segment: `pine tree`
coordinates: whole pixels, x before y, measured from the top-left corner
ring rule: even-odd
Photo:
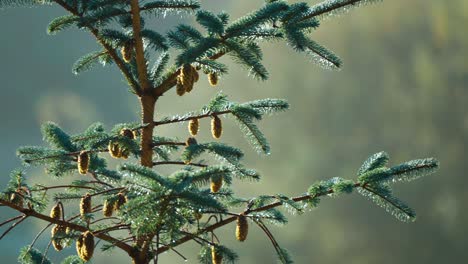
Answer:
[[[389,156],[383,151],[370,156],[359,169],[355,179],[334,178],[312,184],[304,193],[294,197],[277,194],[245,198],[237,196],[230,186],[234,180],[260,180],[260,175],[255,170],[246,168],[242,162],[243,152],[239,149],[221,142],[224,118],[232,117],[258,154],[269,155],[271,146],[256,124],[265,116],[287,110],[290,105],[283,99],[265,99],[242,103],[230,101],[226,95],[219,93],[197,111],[154,120],[156,102],[173,88],[178,95],[186,96],[199,86],[221,86],[228,67],[216,60],[228,54],[238,64],[246,68],[253,78],[263,80],[268,78],[268,71],[262,64],[261,42],[284,41],[296,51],[305,54],[320,66],[330,69],[339,69],[343,63],[336,55],[313,40],[309,35],[319,26],[322,19],[347,11],[351,8],[376,2],[378,0],[328,0],[312,6],[304,2],[290,4],[285,1],[267,0],[263,6],[233,21],[225,11],[217,14],[203,8],[194,0],[141,1],[135,0],[1,0],[0,8],[12,6],[56,5],[64,8],[69,14],[54,19],[48,26],[48,34],[55,34],[72,26],[90,32],[102,48],[84,56],[73,65],[75,75],[98,65],[115,64],[141,104],[141,121],[134,123],[117,124],[108,132],[101,123],[95,123],[79,134],[70,135],[53,122],[44,123],[41,130],[48,147],[32,146],[19,147],[17,154],[25,166],[12,172],[9,184],[0,194],[0,204],[18,211],[19,215],[3,222],[0,226],[12,224],[1,234],[0,239],[27,218],[36,218],[49,222],[30,244],[22,249],[19,258],[20,263],[49,263],[46,249],[43,253],[33,247],[38,237],[51,226],[51,243],[57,251],[75,244],[77,253],[64,259],[63,263],[84,263],[100,252],[116,248],[125,251],[135,264],[157,263],[159,254],[173,249],[189,241],[197,242],[201,247],[199,257],[201,263],[235,263],[239,256],[227,247],[215,233],[218,228],[231,224],[239,242],[247,239],[248,226],[259,228],[268,236],[281,263],[292,263],[292,259],[270,231],[270,224],[286,224],[287,219],[279,208],[284,207],[295,212],[302,212],[311,207],[317,207],[322,197],[335,197],[355,191],[371,200],[401,221],[415,221],[416,215],[412,209],[392,194],[393,183],[411,181],[434,172],[439,164],[434,158],[412,160],[395,166],[388,166]],[[191,25],[181,24],[164,34],[144,26],[145,21],[155,16],[171,13],[194,16],[202,31]],[[68,181],[66,185],[29,185],[27,178],[27,167],[44,166],[48,175]],[[187,122],[189,135],[186,140],[155,134],[154,127]],[[214,142],[200,142],[196,140],[200,119],[210,119]],[[158,166],[171,165],[180,168],[169,175],[158,173]],[[110,168],[105,161],[110,158],[121,161],[118,169]],[[99,250],[95,250],[97,238],[103,242]],[[216,158],[217,162],[202,160],[210,156]],[[51,213],[43,212],[52,205]],[[81,209],[75,214],[73,207]]]

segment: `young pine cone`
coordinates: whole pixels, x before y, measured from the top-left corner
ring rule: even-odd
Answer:
[[[54,225],[53,229],[51,230],[51,234],[52,244],[53,246],[56,251],[61,251],[63,248],[62,242],[62,238],[59,238],[64,236],[66,232],[66,228],[63,226],[58,225]]]
[[[125,43],[123,47],[122,45],[121,52],[122,56],[125,62],[128,63],[131,61],[133,54],[133,52],[134,46],[132,41],[129,41]]]
[[[209,73],[208,75],[208,79],[211,86],[216,86],[218,83],[218,77],[217,73],[216,73],[212,72],[214,73]]]
[[[81,151],[78,156],[78,161],[77,161],[79,173],[84,175],[87,174],[89,166],[90,161],[90,157],[87,151]]]
[[[248,233],[248,225],[247,218],[244,216],[242,215],[237,218],[236,233],[236,238],[237,240],[242,242],[246,240]]]
[[[179,76],[178,74],[176,86],[176,91],[177,95],[182,96],[184,95],[186,91],[185,87],[183,83],[183,79],[180,74]]]
[[[215,139],[219,139],[221,137],[222,131],[222,124],[221,120],[218,116],[214,116],[211,121],[211,129],[212,135]]]
[[[78,255],[82,260],[86,262],[90,260],[92,258],[94,251],[94,236],[89,231],[85,231],[87,232],[82,233],[76,242],[76,247]]]
[[[114,209],[114,202],[113,202],[109,200],[105,200],[103,204],[103,209],[102,209],[104,217],[111,217],[113,213]]]
[[[91,213],[91,195],[88,193],[81,198],[80,205],[80,213],[82,217],[85,217],[87,213],[88,214]]]
[[[114,158],[120,158],[121,156],[121,151],[119,145],[115,143],[111,141],[110,143],[109,141],[108,150],[110,155]]]
[[[114,206],[114,210],[116,211],[120,210],[120,209],[128,200],[126,196],[122,193],[118,193],[117,201],[115,202]]]
[[[60,204],[61,203],[57,203],[51,210],[50,215],[50,217],[56,219],[60,219],[62,215],[62,208]]]
[[[191,119],[189,122],[188,127],[189,131],[192,136],[196,136],[198,132],[199,128],[199,122],[198,118],[194,119]]]
[[[210,188],[212,193],[214,193],[218,192],[221,188],[223,184],[223,177],[212,177],[210,183]]]
[[[130,139],[135,139],[134,133],[132,132],[133,131],[127,128],[123,128],[120,132],[120,135],[123,136],[124,136]]]
[[[222,262],[223,256],[222,256],[217,248],[218,247],[212,246],[211,249],[212,263],[215,264],[221,264]]]
[[[197,140],[193,137],[189,137],[189,139],[188,137],[185,143],[186,147],[190,146],[191,145],[195,145],[197,144]]]

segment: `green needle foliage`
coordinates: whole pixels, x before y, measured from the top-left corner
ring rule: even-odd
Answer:
[[[156,101],[173,88],[180,97],[191,92],[204,73],[212,86],[219,85],[219,77],[228,73],[228,67],[216,60],[227,54],[257,80],[267,80],[270,73],[262,63],[261,42],[283,41],[294,50],[309,56],[317,65],[330,69],[338,69],[343,65],[339,57],[312,39],[314,30],[319,27],[321,20],[377,0],[328,0],[312,6],[305,2],[291,4],[286,1],[269,0],[245,16],[232,20],[226,12],[214,13],[202,7],[197,1],[185,0],[158,1],[118,0],[1,0],[0,8],[12,6],[58,5],[69,13],[51,21],[47,29],[50,35],[75,27],[90,32],[101,46],[99,50],[85,55],[74,64],[73,73],[78,74],[97,65],[115,64],[122,73],[131,90],[141,101],[142,118],[139,122],[119,124],[108,130],[99,122],[72,136],[53,122],[44,123],[41,130],[46,146],[21,146],[17,152],[25,167],[12,172],[9,184],[0,194],[0,204],[16,210],[21,214],[0,224],[11,224],[0,238],[28,217],[38,218],[49,223],[30,245],[21,250],[19,258],[20,263],[50,263],[46,250],[41,252],[34,248],[35,242],[47,227],[52,227],[51,243],[57,251],[75,244],[76,255],[62,257],[64,264],[89,262],[95,254],[117,248],[126,252],[135,264],[157,263],[159,254],[172,250],[183,243],[194,241],[200,245],[199,263],[236,263],[240,258],[215,234],[217,229],[239,219],[236,233],[245,240],[248,224],[263,231],[270,241],[281,263],[292,263],[293,258],[279,244],[269,229],[269,225],[286,225],[287,219],[280,207],[293,214],[300,214],[317,205],[323,197],[335,197],[357,191],[403,222],[415,221],[416,212],[392,194],[393,183],[411,181],[432,173],[438,168],[438,161],[432,158],[413,160],[394,166],[388,166],[389,156],[384,151],[371,155],[358,170],[356,179],[333,178],[313,184],[299,196],[289,197],[282,194],[261,194],[255,197],[239,197],[230,185],[237,180],[260,181],[260,174],[243,163],[243,150],[217,141],[200,143],[196,138],[200,119],[211,119],[211,129],[214,139],[222,137],[223,123],[232,118],[258,154],[270,154],[270,145],[257,124],[266,116],[285,111],[290,107],[286,100],[269,98],[242,103],[230,101],[226,95],[219,93],[198,110],[153,121]],[[144,26],[147,19],[161,19],[170,14],[194,16],[197,25],[179,24],[166,33]],[[26,170],[32,166],[44,167],[47,174],[65,183],[58,185],[29,184]],[[154,133],[154,127],[187,122],[191,136],[184,140]],[[165,165],[174,168],[173,173],[163,174],[159,168]],[[121,161],[118,167],[108,166],[109,158]],[[55,207],[49,215],[43,211],[50,206]],[[99,249],[95,249],[97,238],[101,241]]]

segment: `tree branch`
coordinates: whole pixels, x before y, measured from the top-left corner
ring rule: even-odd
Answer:
[[[238,216],[232,216],[205,228],[198,231],[197,234],[201,234],[212,231],[223,226],[235,221]],[[171,248],[182,244],[192,239],[193,235],[187,235],[177,240],[173,243],[167,246],[162,246],[157,249],[157,254],[163,253]],[[254,209],[247,209],[240,214],[246,215],[253,212],[257,212],[264,211],[283,205],[283,202],[279,201]],[[330,189],[322,193],[319,193],[312,196],[310,195],[304,195],[292,198],[291,200],[298,202],[312,199],[334,193],[333,189]],[[354,188],[365,186],[365,184],[359,183],[354,184]]]
[[[154,121],[154,126],[156,126],[168,124],[173,123],[184,122],[189,121],[195,119],[199,119],[211,117],[214,115],[222,115],[232,113],[232,111],[230,110],[224,110],[226,111],[211,112],[206,114],[202,114],[194,116],[179,118],[175,118],[166,120],[158,121]]]
[[[97,40],[105,49],[114,61],[122,73],[133,90],[137,94],[141,94],[141,90],[137,83],[133,78],[131,73],[128,70],[126,66],[124,61],[120,58],[115,50],[100,37],[98,29],[97,29],[91,25],[86,25],[86,26]],[[71,13],[76,16],[83,18],[83,15],[79,13],[76,9],[70,6],[62,0],[53,0],[58,4]]]
[[[60,225],[65,227],[69,227],[71,229],[76,231],[83,232],[89,231],[92,233],[94,232],[83,226],[79,225],[69,222],[57,219],[52,218],[48,216],[37,212],[31,209],[25,208],[20,207],[4,199],[0,199],[0,203],[24,214],[25,217],[34,217],[45,221],[51,223]],[[133,253],[133,247],[125,243],[121,242],[113,237],[108,235],[99,233],[94,235],[101,239],[111,243],[115,243],[115,245],[123,250],[129,254]]]

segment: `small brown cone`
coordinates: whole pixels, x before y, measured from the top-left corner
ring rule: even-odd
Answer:
[[[76,243],[77,251],[78,255],[82,260],[86,262],[90,260],[92,258],[94,251],[94,236],[89,231],[85,231],[87,232],[82,233],[78,239]]]
[[[248,225],[247,218],[244,216],[242,215],[237,218],[236,233],[236,238],[237,240],[242,242],[246,240],[248,233]]]
[[[50,217],[56,219],[60,219],[62,215],[62,208],[58,202],[51,210],[50,215]]]
[[[210,187],[212,193],[217,193],[221,188],[223,184],[223,178],[221,177],[217,177],[215,178],[211,178]]]
[[[114,210],[116,211],[120,210],[121,207],[126,203],[127,203],[128,199],[123,193],[118,193],[117,201],[115,202],[114,206]]]
[[[115,204],[109,200],[105,200],[103,204],[103,209],[102,209],[104,217],[111,217],[113,213]]]
[[[110,155],[114,158],[120,158],[121,156],[121,151],[119,145],[115,143],[111,141],[110,143],[109,141],[108,150]]]
[[[182,96],[185,94],[186,90],[184,85],[183,82],[181,75],[178,75],[177,80],[176,87],[176,91],[177,95]]]
[[[189,139],[188,137],[185,143],[186,147],[190,146],[191,145],[195,145],[197,144],[197,140],[193,137],[189,137]]]
[[[218,77],[217,73],[216,73],[212,72],[214,73],[209,73],[208,75],[208,79],[211,86],[216,86],[218,83]]]
[[[56,238],[57,236],[59,237],[63,237],[66,232],[66,228],[62,226],[58,225],[54,225],[53,229],[51,230],[51,234],[52,244],[54,248],[56,251],[60,251],[63,249],[62,240],[61,238]]]
[[[222,131],[222,124],[221,120],[218,116],[214,116],[211,121],[211,129],[212,135],[215,139],[219,139],[221,137]]]
[[[91,213],[91,195],[88,193],[81,198],[80,205],[80,213],[82,217],[85,217],[85,215]]]
[[[131,139],[135,139],[135,137],[132,131],[133,130],[131,130],[127,128],[123,128],[120,132],[120,135],[123,136],[124,136]]]
[[[123,47],[122,45],[121,52],[122,56],[125,62],[128,63],[131,61],[133,54],[133,50],[134,46],[132,42],[133,41],[128,41],[130,42],[125,43]]]
[[[83,244],[83,237],[84,239],[83,234],[81,234],[76,241],[76,248],[77,254],[81,259],[81,253],[83,246],[84,242]]]
[[[89,166],[90,158],[89,153],[86,151],[81,151],[78,156],[78,161],[77,161],[79,173],[84,175],[87,174]]]
[[[20,194],[16,193],[12,193],[10,196],[10,202],[20,207],[23,207],[24,205],[24,200],[22,196]]]
[[[197,118],[195,119],[191,119],[189,122],[188,127],[189,131],[192,136],[196,136],[198,132],[199,128],[199,119]]]
[[[222,262],[223,257],[220,253],[218,249],[214,246],[212,246],[211,249],[212,263],[215,264],[221,264]]]

